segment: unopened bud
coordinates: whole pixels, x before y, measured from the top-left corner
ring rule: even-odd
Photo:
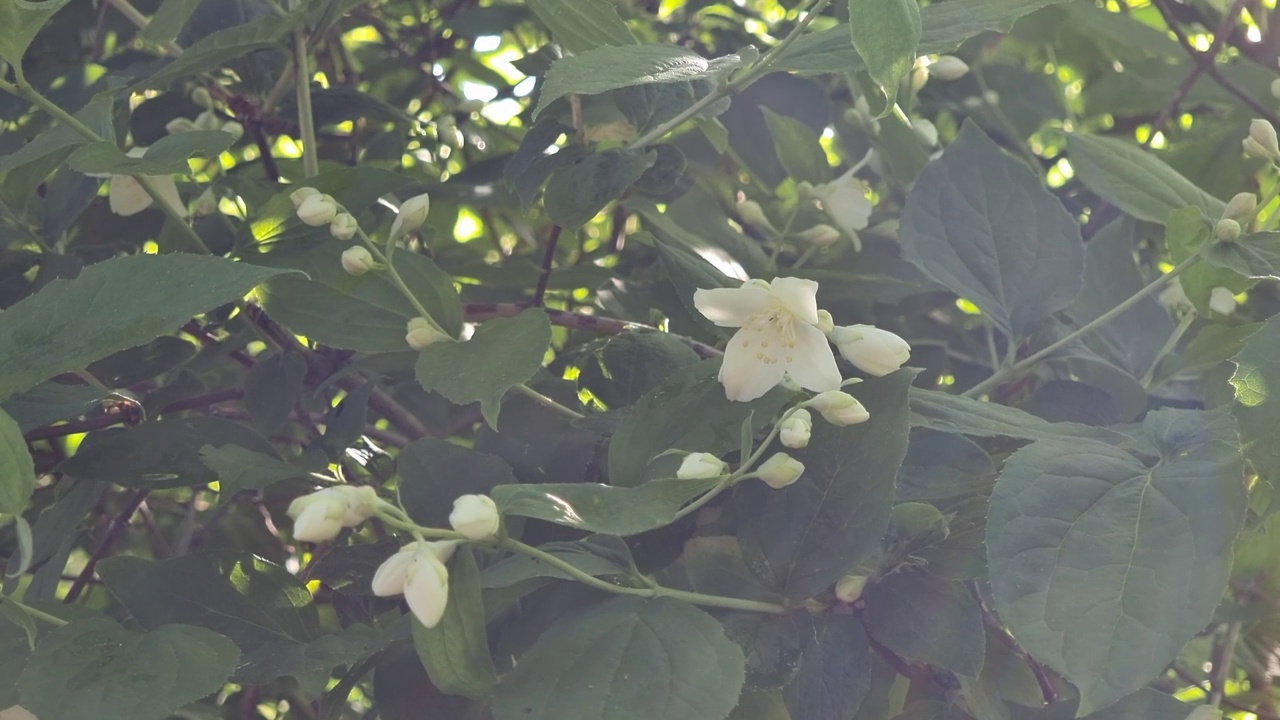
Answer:
[[[427,319],[420,317],[415,317],[407,323],[406,343],[414,350],[421,350],[442,340],[446,340],[449,337],[439,330]]]
[[[190,97],[193,102],[201,107],[208,108],[212,107],[213,101],[211,94],[206,88],[198,87],[191,92]]]
[[[818,312],[818,322],[816,326],[819,330],[825,334],[831,333],[835,329],[833,317],[828,311],[820,309]]]
[[[676,474],[678,479],[689,480],[714,478],[726,474],[728,470],[728,465],[713,454],[702,452],[695,452],[685,456]]]
[[[501,517],[493,500],[487,495],[469,495],[459,496],[454,502],[454,506],[449,518],[452,528],[472,540],[484,540],[497,534],[501,525]]]
[[[798,409],[791,413],[780,425],[779,438],[783,445],[789,448],[797,449],[806,447],[810,440],[813,422],[811,414],[806,409]]]
[[[842,356],[860,370],[875,377],[880,377],[894,372],[910,359],[910,345],[897,334],[868,325],[853,325],[835,328],[830,334],[830,339],[837,347]]]
[[[1208,303],[1210,309],[1214,312],[1224,315],[1231,315],[1235,312],[1237,305],[1234,297],[1234,293],[1228,288],[1219,286],[1212,289]]]
[[[797,239],[804,243],[815,245],[819,247],[826,247],[834,244],[839,241],[841,236],[839,230],[829,225],[823,224],[819,224],[803,232],[796,235]]]
[[[851,395],[842,391],[834,390],[822,392],[806,403],[810,407],[819,411],[826,421],[838,426],[845,426],[862,423],[870,419],[870,414],[862,404]]]
[[[768,229],[773,229],[772,225],[759,203],[751,200],[744,200],[737,203],[737,210],[739,215],[744,222],[756,227]]]
[[[837,583],[835,589],[835,594],[838,599],[846,603],[852,603],[857,601],[861,597],[868,580],[868,576],[850,574],[842,577]]]
[[[341,254],[341,265],[348,274],[358,277],[377,267],[377,263],[367,248],[358,245],[347,249]]]
[[[341,212],[334,217],[330,224],[330,231],[332,236],[336,239],[346,241],[354,237],[358,229],[358,224],[356,219],[350,214],[345,212]]]
[[[302,187],[293,191],[290,195],[291,200],[296,210],[299,209],[308,198],[321,195],[319,191],[312,187]]]
[[[307,225],[317,227],[328,225],[337,215],[339,211],[336,203],[331,196],[317,193],[306,198],[297,208],[297,216]]]
[[[173,119],[166,123],[165,128],[169,134],[176,134],[198,130],[199,128],[194,121],[184,117],[179,117]]]
[[[430,208],[430,197],[426,193],[410,198],[401,204],[390,232],[390,240],[394,243],[404,236],[419,229],[425,222],[428,216]]]
[[[775,489],[782,489],[796,482],[802,475],[804,471],[804,465],[786,453],[778,452],[769,458],[756,470],[755,475],[769,486]]]
[[[1280,158],[1280,145],[1275,128],[1266,119],[1255,119],[1250,122],[1249,136],[1243,140],[1243,147],[1246,154],[1255,157],[1265,158],[1274,161]]]
[[[917,65],[911,72],[909,76],[910,88],[912,93],[918,93],[928,82],[930,75],[930,69],[922,65]]]
[[[454,149],[461,149],[465,142],[465,138],[458,128],[452,115],[445,115],[436,121],[436,125],[437,136],[440,142]]]
[[[223,123],[220,130],[232,136],[233,142],[238,142],[243,136],[245,131],[243,125],[236,121],[230,121]]]
[[[950,55],[943,55],[929,65],[929,70],[931,75],[945,81],[951,81],[959,79],[968,73],[970,68],[966,63],[957,57]]]
[[[1225,218],[1218,221],[1215,226],[1215,235],[1218,241],[1223,242],[1233,242],[1239,238],[1241,234],[1241,226],[1237,221],[1229,218]]]
[[[990,106],[997,106],[1000,101],[1000,96],[995,90],[986,90],[982,96],[983,102]]]
[[[1223,213],[1223,218],[1239,221],[1250,217],[1254,214],[1257,207],[1257,197],[1252,193],[1242,192],[1235,195],[1228,203]]]
[[[936,127],[930,120],[923,118],[916,118],[911,121],[911,125],[912,129],[922,144],[927,148],[935,147],[938,143],[938,132]]]

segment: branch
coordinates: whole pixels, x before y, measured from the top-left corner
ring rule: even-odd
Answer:
[[[69,590],[63,601],[64,605],[74,602],[93,577],[98,562],[109,554],[115,542],[127,527],[133,515],[145,500],[150,491],[144,489],[135,491],[125,506],[109,523],[102,537],[85,566]]]
[[[1011,651],[1025,662],[1031,670],[1040,688],[1043,697],[1046,704],[1052,704],[1058,700],[1057,691],[1045,668],[1028,653],[1009,632],[996,616],[994,612],[987,604],[980,592],[976,580],[966,583],[969,587],[970,593],[979,605],[985,626]]]
[[[535,307],[543,307],[545,294],[549,281],[557,245],[562,232],[562,226],[553,224],[546,244],[539,277],[532,302]]]
[[[656,328],[640,323],[554,309],[544,309],[550,321],[554,325],[605,335],[617,335],[634,331],[646,331],[661,332]],[[470,322],[479,322],[498,317],[512,317],[529,308],[529,304],[519,303],[472,303],[464,306],[465,319]],[[683,336],[667,333],[673,337],[683,342],[696,352],[700,357],[709,358],[721,357],[724,352],[712,346]]]

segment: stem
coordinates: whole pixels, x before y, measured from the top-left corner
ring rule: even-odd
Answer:
[[[1229,627],[1226,635],[1213,664],[1213,673],[1210,679],[1211,683],[1211,691],[1206,703],[1216,708],[1221,705],[1225,695],[1225,687],[1230,675],[1230,669],[1234,659],[1235,648],[1239,640],[1241,629],[1241,623],[1232,623]]]
[[[1183,335],[1197,317],[1196,312],[1188,312],[1179,323],[1153,359],[1150,366],[1140,381],[1144,388],[1149,388],[1153,380],[1158,367],[1164,358],[1174,350]]]
[[[303,161],[304,175],[309,178],[319,174],[318,151],[310,88],[309,51],[305,30],[300,28],[294,31],[294,56],[297,104],[300,132],[303,145]]]
[[[422,304],[407,285],[392,263],[390,253],[384,253],[361,228],[357,228],[358,235],[377,260],[383,265],[393,283],[419,314],[430,322],[434,328],[443,334],[452,337],[452,336],[441,328],[427,309]],[[394,250],[394,244],[387,249]]]
[[[1185,259],[1169,272],[1157,278],[1124,301],[1104,314],[1032,355],[1007,368],[996,372],[984,381],[964,392],[961,396],[973,398],[983,394],[1007,380],[1012,379],[1064,347],[1108,323],[1146,297],[1159,290],[1199,260],[1199,255],[1195,254]]]
[[[512,386],[511,389],[532,399],[536,402],[543,406],[553,410],[566,417],[576,420],[583,419],[585,415],[561,404],[553,399],[534,390],[523,383]]]
[[[264,100],[259,111],[262,116],[270,115],[283,99],[295,74],[294,58],[288,58],[279,78]]]
[[[558,242],[563,228],[559,225],[553,225],[549,233],[539,277],[533,298],[533,305],[539,307],[543,305]]]
[[[24,604],[9,596],[0,595],[0,602],[5,602],[13,605],[30,616],[36,619],[55,626],[60,627],[68,625],[69,621],[57,617],[53,615],[36,609]]]

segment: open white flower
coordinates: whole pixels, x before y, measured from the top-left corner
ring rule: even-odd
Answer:
[[[815,186],[811,192],[811,196],[818,201],[839,230],[854,240],[855,250],[862,248],[856,232],[867,229],[872,210],[872,204],[866,195],[868,188],[866,183],[853,174],[859,168],[856,166],[834,180]]]
[[[447,606],[448,594],[448,571],[444,564],[453,553],[457,542],[418,542],[407,545],[381,565],[377,570],[371,585],[375,594],[383,597],[403,594],[413,614],[426,628],[433,628],[439,623]]]
[[[770,282],[751,280],[737,288],[699,289],[694,294],[694,304],[702,314],[719,326],[740,328],[728,344],[719,376],[730,401],[749,401],[761,397],[788,376],[803,388],[817,392],[837,389],[842,381],[832,350],[818,326],[819,318],[816,302],[817,282],[796,278],[778,278]]]
[[[112,213],[122,216],[132,216],[150,207],[154,201],[152,197],[133,175],[109,175],[109,206]],[[181,217],[188,217],[187,209],[179,194],[173,177],[169,175],[149,176],[144,177],[167,204],[176,209]],[[147,148],[136,147],[127,151],[126,155],[131,158],[140,158],[145,156]],[[102,177],[98,173],[90,177]]]

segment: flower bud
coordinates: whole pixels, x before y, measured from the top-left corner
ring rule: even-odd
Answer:
[[[300,208],[304,201],[311,197],[322,195],[316,188],[303,186],[293,191],[290,195],[291,200],[296,210]]]
[[[983,102],[989,106],[998,106],[1000,101],[1000,97],[999,93],[993,90],[987,90],[983,93],[982,98]]]
[[[1224,315],[1232,315],[1236,308],[1237,304],[1234,298],[1234,293],[1228,288],[1219,286],[1212,289],[1208,303],[1210,309],[1214,312]]]
[[[824,335],[831,333],[834,329],[834,319],[828,311],[820,309],[818,312],[818,322],[816,326]]]
[[[358,487],[342,485],[323,489],[295,499],[287,509],[287,513],[294,521],[294,539],[306,542],[321,542],[332,540],[344,528],[359,525],[374,514],[378,500],[375,489],[368,486]]]
[[[447,335],[442,332],[426,318],[415,317],[407,323],[406,343],[414,350],[421,350],[439,341],[448,339]]]
[[[815,186],[808,181],[802,180],[796,184],[796,190],[798,197],[807,199],[812,197],[814,192]]]
[[[487,104],[483,101],[475,99],[469,99],[459,102],[456,108],[458,112],[467,113],[477,113],[484,109]]]
[[[1253,119],[1250,125],[1249,135],[1243,142],[1243,149],[1248,156],[1264,158],[1274,161],[1280,158],[1280,145],[1275,128],[1266,119]]]
[[[167,122],[165,126],[167,133],[172,134],[176,134],[198,130],[196,123],[189,119],[184,117],[177,117]]]
[[[352,276],[358,277],[379,266],[367,248],[361,246],[354,246],[344,251],[341,256],[341,263],[344,270]]]
[[[400,207],[390,232],[390,241],[396,242],[406,235],[419,229],[425,222],[428,216],[430,208],[430,197],[426,193],[407,199]]]
[[[191,92],[190,97],[193,102],[198,105],[205,108],[210,108],[213,104],[213,100],[209,91],[205,88],[201,87],[197,87]]]
[[[910,89],[913,94],[919,92],[927,83],[931,73],[928,67],[918,64],[909,74]]]
[[[868,576],[850,574],[842,577],[837,583],[835,587],[835,596],[843,602],[848,603],[856,602],[861,596],[868,580]]]
[[[1241,234],[1241,226],[1237,221],[1229,218],[1225,218],[1218,221],[1215,226],[1215,236],[1219,242],[1233,242],[1239,238]]]
[[[923,118],[916,118],[911,121],[911,125],[912,129],[922,144],[927,148],[935,147],[938,143],[938,132],[935,125],[927,119]]]
[[[839,230],[829,225],[823,224],[819,224],[803,232],[796,235],[797,239],[804,243],[811,244],[820,247],[828,247],[838,242],[841,236]]]
[[[835,328],[830,334],[830,339],[837,347],[842,356],[860,370],[875,377],[880,377],[894,372],[910,359],[910,346],[905,340],[893,333],[868,325],[854,325]]]
[[[337,205],[329,195],[317,194],[306,198],[297,209],[297,215],[302,222],[313,227],[328,225],[337,215],[339,210]]]
[[[233,142],[238,142],[243,136],[245,131],[243,125],[236,121],[228,121],[221,125],[220,130],[232,136]]]
[[[431,628],[438,624],[447,605],[448,593],[448,572],[444,564],[452,554],[457,542],[415,542],[407,545],[382,563],[376,571],[371,584],[374,594],[383,597],[388,597],[403,594],[413,614],[424,626]]]
[[[193,123],[198,130],[220,130],[222,123],[221,117],[213,110],[209,109],[199,114]]]
[[[737,203],[737,210],[739,215],[744,222],[756,227],[773,230],[773,226],[764,212],[760,204],[751,200],[744,200]]]
[[[712,454],[701,452],[687,454],[676,473],[677,478],[684,480],[707,479],[721,476],[727,473],[729,465]]]
[[[777,489],[782,489],[796,482],[804,472],[804,465],[787,454],[780,452],[773,455],[760,465],[754,474],[772,488]]]
[[[835,390],[822,392],[805,404],[815,409],[823,416],[826,421],[838,426],[844,426],[862,423],[870,419],[870,414],[862,404],[851,395],[842,391]]]
[[[465,138],[458,128],[455,120],[452,115],[445,115],[436,121],[436,128],[437,136],[440,142],[456,150],[462,148],[465,142]]]
[[[791,413],[781,424],[779,438],[783,445],[789,448],[797,449],[806,447],[809,442],[813,425],[811,413],[804,409],[799,409]]]
[[[408,543],[381,564],[377,569],[371,583],[372,590],[375,595],[381,597],[388,597],[403,594],[405,577],[409,568],[414,563],[419,543]]]
[[[945,81],[955,81],[968,73],[970,68],[964,61],[952,55],[942,55],[928,66],[931,75]]]
[[[1235,195],[1228,203],[1225,209],[1222,217],[1225,219],[1232,219],[1238,221],[1251,217],[1255,212],[1257,205],[1257,197],[1252,193],[1242,192]]]
[[[358,229],[358,224],[356,219],[350,214],[345,212],[341,212],[334,217],[330,224],[330,231],[332,236],[336,239],[346,241],[354,237]]]
[[[501,525],[501,517],[493,500],[488,495],[463,495],[456,499],[449,520],[453,529],[472,540],[484,540],[496,535]]]

